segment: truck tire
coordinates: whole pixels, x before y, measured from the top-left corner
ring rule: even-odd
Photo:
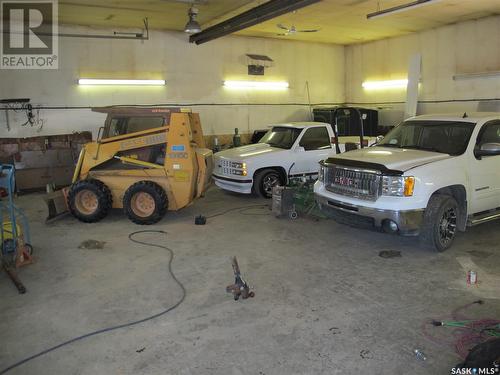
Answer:
[[[141,225],[150,225],[159,222],[165,215],[168,208],[168,199],[164,189],[154,182],[148,181],[140,181],[129,187],[125,193],[123,199],[123,205],[125,213],[130,220],[135,223]]]
[[[112,196],[110,190],[105,184],[98,180],[89,179],[80,181],[71,186],[68,195],[68,207],[73,216],[79,220],[86,223],[94,223],[99,221],[107,215],[112,206]]]
[[[279,186],[285,184],[281,175],[277,170],[273,169],[265,169],[256,173],[254,180],[253,189],[256,194],[261,197],[267,199],[272,198],[272,188],[275,186]]]
[[[457,201],[452,196],[441,194],[434,194],[430,199],[424,214],[423,222],[420,234],[420,241],[423,246],[441,252],[446,250],[451,246],[456,235],[458,222],[459,208]]]

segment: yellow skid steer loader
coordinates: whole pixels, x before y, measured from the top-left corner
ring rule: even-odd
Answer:
[[[80,154],[75,170],[72,185],[61,190],[48,195],[46,199],[49,209],[49,220],[69,209],[72,215],[83,222],[92,223],[103,219],[111,208],[122,208],[130,220],[137,224],[146,225],[153,224],[162,219],[167,210],[178,210],[188,205],[203,194],[209,185],[213,166],[212,151],[206,148],[200,121],[199,115],[180,108],[146,107],[108,107],[92,109],[97,112],[107,113],[106,125],[100,129],[97,141],[85,145]]]

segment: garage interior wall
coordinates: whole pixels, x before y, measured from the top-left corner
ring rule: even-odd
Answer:
[[[449,112],[476,111],[500,111],[500,76],[454,80],[454,74],[500,71],[500,16],[496,16],[469,21],[403,36],[357,45],[347,46],[345,50],[346,60],[346,101],[355,104],[366,104],[380,108],[379,118],[382,125],[394,125],[403,119],[406,96],[405,89],[376,90],[370,91],[362,88],[362,82],[366,80],[386,80],[406,78],[410,57],[419,53],[422,57],[422,70],[419,94],[418,114]]]
[[[92,130],[95,136],[103,121],[103,115],[91,112],[90,107],[123,104],[218,104],[214,106],[193,106],[193,110],[200,112],[205,135],[232,134],[236,126],[245,134],[274,122],[306,120],[310,118],[306,82],[309,82],[310,103],[346,103],[379,108],[381,125],[394,125],[403,119],[405,95],[405,89],[367,91],[360,86],[364,80],[382,80],[406,78],[410,57],[417,53],[423,55],[418,114],[465,111],[500,111],[500,94],[500,76],[454,80],[453,74],[500,71],[500,15],[441,27],[435,29],[358,45],[347,46],[235,36],[229,36],[198,46],[188,43],[185,33],[152,31],[148,41],[60,38],[60,69],[52,71],[40,70],[0,71],[0,99],[29,97],[34,106],[41,105],[40,117],[44,122],[42,131],[19,125],[26,121],[24,113],[10,111],[11,131],[7,132],[5,112],[0,113],[0,137],[13,138]],[[81,78],[164,78],[167,82],[166,87],[80,87],[76,81]],[[283,91],[229,90],[221,84],[226,79],[287,80],[291,88]],[[265,77],[247,76],[246,53],[264,54],[274,59],[274,67],[266,69]],[[78,33],[112,34],[110,30],[65,26],[59,32]]]
[[[59,70],[36,70],[0,71],[0,98],[30,98],[33,106],[59,107],[55,109],[41,109],[40,116],[44,121],[43,129],[38,132],[32,128],[19,126],[26,121],[24,113],[10,112],[11,131],[7,133],[5,113],[0,111],[0,137],[24,137],[40,135],[50,135],[89,130],[96,136],[99,127],[103,125],[103,115],[91,112],[89,106],[180,103],[185,104],[228,104],[213,106],[194,106],[192,110],[200,112],[205,135],[232,134],[237,126],[243,134],[274,122],[310,119],[309,98],[306,86],[308,81],[311,103],[342,103],[344,99],[345,58],[343,46],[246,37],[231,36],[198,46],[188,43],[188,35],[178,32],[164,32],[152,30],[149,41],[100,39],[60,38]],[[77,85],[77,79],[83,78],[166,79],[167,85],[160,87],[85,87]],[[227,79],[281,80],[290,82],[290,88],[282,91],[240,90],[223,88],[223,81]],[[269,55],[274,61],[274,67],[266,68],[265,77],[247,76],[247,53]],[[103,30],[80,27],[60,27],[60,32],[86,34],[90,33],[112,35],[112,30]],[[61,107],[84,107],[75,109],[65,109]],[[256,107],[243,104],[263,104]]]

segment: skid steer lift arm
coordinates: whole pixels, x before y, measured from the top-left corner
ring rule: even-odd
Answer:
[[[156,164],[143,161],[132,158],[121,156],[114,156],[114,158],[119,160],[123,162],[124,163],[141,166],[148,168],[159,169],[163,169],[163,166]]]

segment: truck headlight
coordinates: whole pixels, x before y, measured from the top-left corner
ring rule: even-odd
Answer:
[[[318,177],[318,181],[322,182],[323,184],[325,181],[325,177],[326,167],[320,164],[319,174]]]
[[[234,175],[245,176],[247,176],[247,171],[245,170],[238,170],[234,169],[232,171],[231,169],[231,173]]]
[[[413,196],[415,184],[415,178],[412,176],[382,176],[382,195],[387,196],[393,196],[406,197]]]
[[[231,174],[241,176],[247,176],[248,172],[247,171],[247,164],[244,162],[231,162]]]
[[[232,162],[231,165],[232,168],[239,169],[246,169],[246,163],[242,162]]]

